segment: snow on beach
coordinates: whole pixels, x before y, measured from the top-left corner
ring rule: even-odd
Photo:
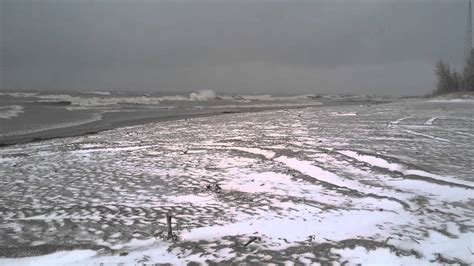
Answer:
[[[114,263],[161,263],[184,264],[191,262],[329,263],[381,263],[385,264],[474,263],[474,180],[472,175],[474,126],[469,121],[473,111],[464,109],[463,103],[443,103],[419,101],[378,105],[344,106],[233,114],[166,122],[116,129],[92,135],[4,147],[0,149],[1,180],[0,211],[0,264],[26,265],[33,263],[53,265]],[[173,229],[178,238],[174,241],[166,239],[166,215],[169,211],[173,216]],[[439,104],[451,106],[440,111]]]

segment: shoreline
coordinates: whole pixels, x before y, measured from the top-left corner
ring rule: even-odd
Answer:
[[[0,148],[16,145],[62,138],[75,137],[96,134],[101,132],[115,129],[125,127],[149,124],[154,123],[187,119],[206,117],[229,114],[259,112],[276,110],[295,109],[300,109],[314,107],[323,107],[332,106],[332,104],[326,105],[321,105],[309,104],[307,105],[271,107],[232,108],[225,110],[213,111],[201,113],[195,113],[172,115],[148,117],[113,121],[102,120],[74,126],[44,130],[30,133],[8,136],[0,140]]]
[[[116,118],[109,121],[103,118],[99,121],[82,124],[74,126],[44,130],[30,133],[7,136],[0,140],[0,148],[22,144],[61,138],[74,137],[96,134],[101,132],[124,127],[141,125],[168,121],[172,121],[229,114],[259,112],[277,110],[288,110],[310,108],[320,108],[344,105],[375,104],[385,104],[394,102],[393,100],[389,101],[372,100],[352,101],[343,100],[343,101],[335,100],[337,101],[325,101],[318,104],[297,105],[291,106],[286,105],[267,107],[269,106],[257,107],[231,107],[214,111],[210,111],[199,113],[180,114],[137,118],[122,119],[122,120]],[[106,113],[104,116],[111,115]]]

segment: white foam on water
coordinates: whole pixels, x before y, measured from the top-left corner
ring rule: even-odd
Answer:
[[[32,97],[37,95],[37,93],[26,93],[15,92],[11,93],[0,93],[0,97],[2,95],[6,95],[14,97]]]
[[[96,114],[92,114],[90,118],[85,119],[73,122],[59,123],[45,126],[37,127],[36,129],[26,130],[21,130],[10,133],[4,134],[4,136],[28,134],[49,130],[67,128],[81,125],[96,122],[101,120],[102,118],[102,114],[100,114],[94,113]]]
[[[6,106],[0,107],[0,118],[5,119],[10,119],[10,118],[19,116],[20,114],[24,112],[24,108],[22,106],[18,105],[8,105],[10,106]]]
[[[105,91],[78,91],[81,93],[89,94],[102,95],[106,96],[111,95],[111,92]]]
[[[216,96],[215,92],[211,90],[201,90],[203,91],[195,92],[194,92],[189,95],[189,99],[192,101],[203,101],[214,100]]]

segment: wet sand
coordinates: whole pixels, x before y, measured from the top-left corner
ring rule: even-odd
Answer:
[[[159,122],[185,119],[218,115],[223,114],[235,113],[258,112],[270,110],[297,109],[320,106],[324,107],[340,105],[369,104],[378,104],[384,102],[372,101],[360,101],[356,102],[344,101],[327,101],[322,104],[318,102],[305,104],[276,106],[248,107],[244,106],[238,107],[227,107],[212,109],[209,108],[201,110],[179,110],[175,113],[171,111],[164,113],[160,109],[156,110],[151,109],[145,111],[138,109],[132,112],[112,112],[103,114],[100,120],[82,124],[38,131],[30,133],[6,135],[0,137],[0,147],[18,144],[51,139],[87,135],[117,128]]]

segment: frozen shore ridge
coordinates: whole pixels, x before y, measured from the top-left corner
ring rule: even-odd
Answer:
[[[474,265],[474,101],[448,101],[407,100],[388,104],[340,106],[230,114],[156,123],[115,129],[91,135],[50,140],[0,147],[0,265],[134,264],[168,263],[172,264],[203,263],[310,263],[459,264]],[[167,239],[166,213],[172,214],[173,238]]]

